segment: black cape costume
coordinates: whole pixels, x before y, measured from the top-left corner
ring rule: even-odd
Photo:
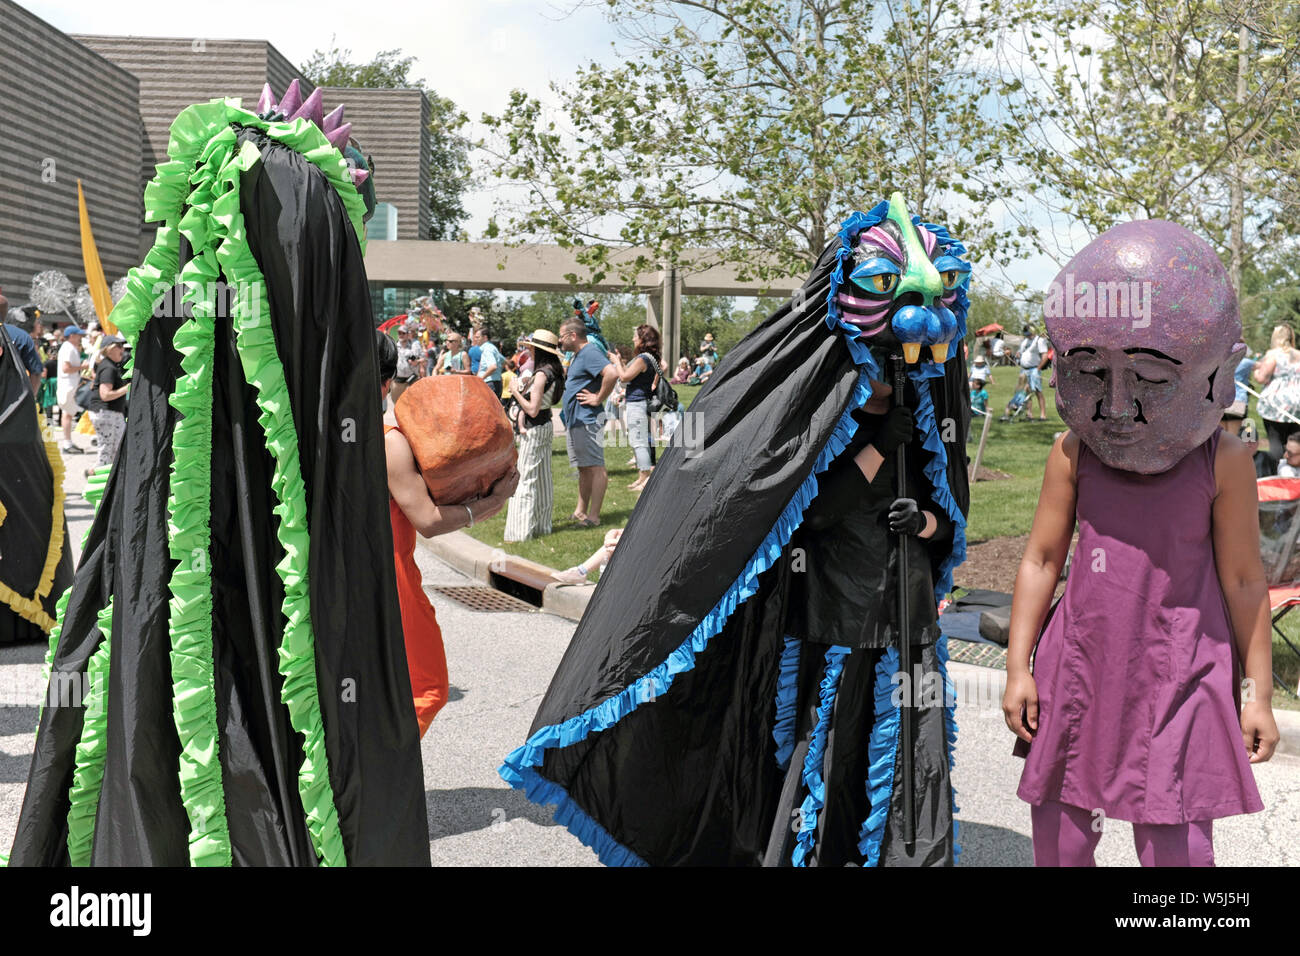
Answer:
[[[0,644],[46,640],[55,623],[57,601],[72,582],[73,567],[66,538],[62,459],[53,437],[45,433],[27,373],[4,327],[0,324],[0,475]]]
[[[10,861],[14,865],[314,865],[429,864],[425,792],[395,584],[372,315],[362,257],[362,204],[341,154],[312,122],[264,120],[228,100],[184,110],[172,126],[168,161],[145,192],[147,218],[163,222],[155,244],[112,316],[134,347],[126,435],[100,500],[52,650],[50,691],[41,713],[28,785]]]
[[[538,804],[556,804],[555,818],[610,865],[951,865],[957,852],[950,772],[956,726],[935,610],[965,552],[964,526],[969,500],[964,442],[970,412],[964,350],[959,344],[943,365],[927,361],[909,372],[915,427],[911,493],[950,524],[944,543],[908,539],[921,558],[913,561],[908,594],[929,616],[913,614],[916,667],[942,688],[937,706],[919,711],[915,771],[917,839],[910,851],[899,838],[900,803],[895,785],[899,721],[890,678],[899,667],[889,630],[860,621],[850,633],[826,634],[809,608],[821,603],[797,583],[801,573],[860,577],[862,589],[893,596],[891,545],[877,545],[847,567],[799,569],[812,535],[828,535],[863,508],[865,479],[851,459],[881,418],[860,412],[873,380],[885,380],[877,357],[835,306],[859,233],[885,219],[888,203],[852,215],[800,291],[727,355],[697,396],[640,500],[535,717],[527,742],[507,757],[498,773]],[[939,238],[936,256],[966,251],[941,227],[925,224]],[[958,344],[965,335],[965,288],[957,294]],[[887,459],[873,485],[890,485],[895,466]],[[896,493],[887,486],[877,501],[892,501]]]

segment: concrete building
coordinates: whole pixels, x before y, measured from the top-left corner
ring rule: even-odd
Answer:
[[[0,190],[0,284],[13,307],[27,302],[33,274],[52,269],[65,273],[75,286],[85,282],[80,242],[76,181],[81,179],[101,261],[110,283],[138,262],[142,196],[139,184],[142,145],[139,115],[139,81],[132,73],[81,44],[9,0],[0,0],[0,140],[4,145],[5,178]]]
[[[166,156],[170,124],[185,106],[233,96],[253,108],[266,82],[279,94],[296,78],[307,93],[313,88],[291,62],[266,40],[68,35],[9,0],[0,0],[0,139],[4,143],[9,176],[0,192],[0,283],[15,306],[26,302],[33,274],[52,269],[65,273],[75,286],[84,282],[75,185],[81,178],[105,276],[111,284],[139,262],[151,243],[156,227],[143,222],[143,189]],[[345,102],[355,137],[374,162],[376,198],[396,212],[398,240],[426,239],[430,221],[430,104],[422,90],[325,89],[327,109]]]
[[[282,91],[294,77],[302,81],[305,93],[313,88],[293,65],[274,46],[263,40],[232,40],[83,35],[75,35],[71,38],[136,77],[139,87],[139,121],[142,128],[142,150],[139,173],[140,189],[153,177],[155,166],[166,160],[170,125],[178,114],[188,106],[218,98],[239,97],[248,108],[255,105],[265,82]],[[153,227],[145,230],[151,243]]]
[[[345,118],[353,124],[352,134],[375,164],[376,202],[392,204],[397,210],[397,240],[428,240],[431,223],[430,196],[431,185],[430,168],[432,153],[429,130],[431,108],[427,96],[419,89],[363,89],[326,87],[323,92],[328,109],[340,103],[346,105]]]

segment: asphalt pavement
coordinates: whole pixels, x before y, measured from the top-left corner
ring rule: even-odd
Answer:
[[[449,702],[436,718],[422,743],[432,863],[442,866],[599,866],[594,854],[552,821],[549,810],[530,803],[495,774],[502,757],[525,740],[534,713],[574,630],[574,622],[540,611],[484,612],[430,590],[446,645],[452,689]],[[949,666],[958,691],[958,739],[954,773],[963,866],[1032,866],[1029,807],[1014,796],[1022,762],[1011,754],[1013,740],[999,711],[1003,671],[955,663]],[[1214,827],[1216,859],[1221,866],[1300,866],[1300,758],[1281,755],[1253,769],[1266,809],[1261,813],[1218,820]],[[44,646],[0,647],[0,848],[9,848],[16,824],[33,746]],[[68,458],[68,513],[72,542],[77,549],[92,514],[81,496],[82,470],[94,460],[89,455]],[[1102,866],[1137,866],[1129,824],[1107,820],[1096,860]],[[427,588],[480,586],[421,547],[416,552]]]

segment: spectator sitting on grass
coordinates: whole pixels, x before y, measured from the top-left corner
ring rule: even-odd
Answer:
[[[605,534],[603,545],[581,564],[565,570],[552,573],[552,577],[560,583],[570,585],[587,584],[590,572],[603,569],[610,559],[623,532],[623,529],[612,529]]]

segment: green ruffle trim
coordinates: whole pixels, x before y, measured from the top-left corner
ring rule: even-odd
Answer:
[[[286,620],[279,655],[279,670],[284,679],[280,695],[289,712],[291,724],[303,737],[304,760],[299,775],[299,790],[313,844],[323,865],[346,865],[346,857],[330,780],[318,690],[308,571],[310,550],[305,491],[300,465],[297,436],[283,368],[278,358],[263,277],[249,247],[238,199],[241,174],[261,160],[257,149],[248,143],[221,171],[211,220],[222,236],[216,254],[222,271],[240,294],[233,298],[231,316],[237,335],[237,347],[246,380],[256,388],[260,423],[275,464],[271,483],[279,501],[274,510],[278,517],[277,535],[286,557],[275,567],[284,584],[282,611]]]
[[[50,632],[48,646],[43,675],[45,684],[48,689],[65,614],[72,592],[72,585],[64,590],[56,604],[55,618],[57,622]],[[93,506],[96,516],[113,466],[105,465],[97,468],[87,480],[84,496]],[[43,712],[44,698],[38,708],[37,733]],[[91,529],[89,525],[83,534],[82,543],[83,550]]]
[[[295,730],[302,734],[304,757],[298,785],[314,847],[325,865],[345,865],[346,858],[329,776],[317,685],[308,578],[309,540],[296,434],[284,376],[275,347],[263,279],[248,247],[239,205],[239,176],[261,158],[252,143],[235,152],[234,124],[261,129],[320,168],[340,196],[361,247],[365,249],[364,207],[342,155],[312,122],[268,123],[240,107],[238,100],[215,100],[186,108],[171,125],[167,161],[159,165],[144,195],[145,221],[162,223],[143,263],[129,272],[127,290],[110,317],[133,347],[160,299],[183,278],[194,312],[174,336],[185,371],[169,401],[183,415],[176,425],[169,505],[169,547],[178,564],[170,584],[174,716],[182,744],[180,774],[182,798],[191,823],[190,856],[194,865],[229,864],[231,857],[218,752],[211,637],[211,581],[207,568],[210,537],[211,381],[213,334],[211,286],[222,272],[237,291],[231,311],[245,377],[258,391],[259,421],[276,464],[272,484],[277,495],[278,537],[287,555],[276,568],[286,587],[282,611],[287,621],[278,655],[284,682],[281,695]],[[195,256],[179,277],[178,246],[181,233],[189,240]],[[60,628],[52,629],[47,670],[51,668]],[[69,596],[66,592],[58,603],[61,621]]]
[[[70,866],[90,866],[96,816],[104,773],[106,753],[107,696],[113,613],[112,600],[98,615],[98,625],[102,642],[89,659],[81,703],[85,707],[81,737],[75,749],[75,765],[73,783],[69,793],[68,830],[67,843]]]
[[[184,301],[190,305],[190,317],[179,326],[172,342],[181,356],[182,373],[168,402],[179,412],[172,436],[173,458],[169,483],[168,516],[169,553],[176,563],[170,579],[169,626],[173,716],[181,747],[179,763],[180,797],[190,823],[189,856],[193,866],[230,866],[232,854],[222,781],[214,667],[210,546],[213,366],[215,334],[215,285],[220,275],[208,233],[216,172],[230,153],[236,136],[227,125],[207,142],[190,182],[193,187],[184,200],[188,208],[177,228],[194,250],[181,275]]]

